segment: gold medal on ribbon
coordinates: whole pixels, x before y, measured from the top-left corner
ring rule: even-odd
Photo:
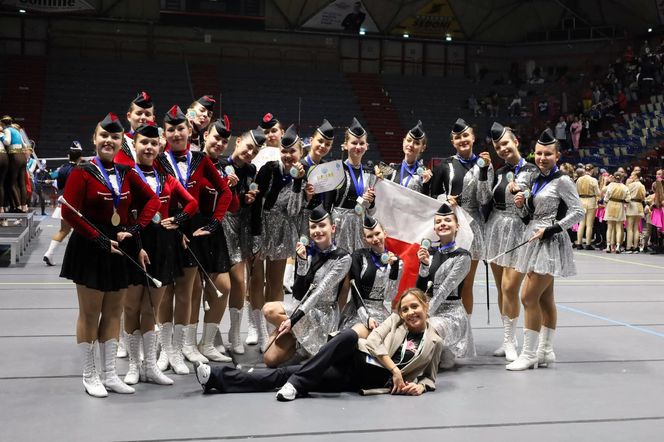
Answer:
[[[116,227],[119,225],[120,225],[121,219],[116,209],[113,210],[113,214],[111,217],[111,224]]]

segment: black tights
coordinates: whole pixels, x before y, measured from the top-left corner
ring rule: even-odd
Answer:
[[[0,151],[0,207],[5,207],[6,204],[5,199],[5,183],[8,170],[8,157],[6,153]]]
[[[25,154],[21,153],[11,154],[8,155],[9,170],[8,171],[8,189],[10,193],[8,202],[12,209],[17,210],[23,205],[27,204],[27,195],[25,179],[26,179],[26,169],[27,161]]]

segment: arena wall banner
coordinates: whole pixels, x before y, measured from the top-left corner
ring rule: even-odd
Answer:
[[[361,1],[347,0],[335,0],[322,9],[304,23],[303,28],[319,29],[323,30],[347,32],[357,34],[361,29],[369,33],[374,32],[378,32],[378,28],[371,16]]]
[[[392,33],[399,35],[406,33],[418,37],[439,38],[444,39],[448,34],[453,38],[460,38],[464,37],[464,33],[448,0],[434,0],[429,2],[417,11],[416,15],[403,20],[399,25],[393,29]]]
[[[0,5],[5,6],[13,6],[30,11],[48,12],[53,13],[66,12],[81,11],[96,10],[91,4],[84,0],[6,0],[0,1]]]

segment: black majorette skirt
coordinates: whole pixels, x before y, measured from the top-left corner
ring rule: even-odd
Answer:
[[[149,256],[150,263],[147,267],[148,273],[153,277],[161,281],[164,286],[174,283],[175,278],[182,276],[182,267],[176,265],[177,260],[176,251],[176,247],[181,248],[181,236],[174,230],[168,230],[157,224],[150,223],[140,234],[142,246]],[[129,281],[130,285],[147,285],[147,279],[144,273],[139,270],[132,264],[128,262],[128,267]],[[132,257],[139,255],[138,250],[130,252]],[[153,283],[150,280],[150,287],[155,287]]]
[[[69,239],[63,260],[60,276],[71,280],[75,283],[91,289],[107,292],[122,290],[128,287],[129,281],[127,269],[128,263],[124,256],[105,251],[95,242],[74,231]],[[108,238],[115,239],[118,229],[114,227],[98,226]]]
[[[227,244],[222,226],[220,224],[215,232],[205,236],[193,237],[193,234],[197,229],[206,225],[211,221],[212,217],[205,216],[198,214],[192,219],[192,227],[189,246],[202,266],[205,271],[210,274],[215,273],[225,273],[229,271],[231,267],[231,263],[228,251]],[[197,265],[193,259],[190,252],[185,250],[183,255]]]

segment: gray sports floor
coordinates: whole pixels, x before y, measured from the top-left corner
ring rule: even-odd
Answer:
[[[505,371],[503,360],[489,356],[502,337],[494,290],[491,286],[491,325],[487,325],[483,272],[478,275],[473,323],[479,358],[462,362],[455,370],[439,373],[436,392],[419,397],[361,397],[354,394],[317,395],[287,403],[276,402],[273,393],[203,396],[194,376],[175,376],[174,387],[139,384],[134,395],[111,394],[107,399],[94,399],[83,393],[74,335],[77,306],[74,286],[58,277],[59,267],[44,267],[41,258],[55,229],[55,222],[47,218],[41,225],[44,232],[32,243],[29,257],[18,267],[0,268],[0,441],[36,440],[198,440],[257,439],[271,441],[480,440],[664,441],[664,257],[645,255],[608,255],[602,252],[577,252],[578,277],[556,281],[560,320],[554,346],[559,361],[553,368],[514,373]],[[125,374],[126,361],[118,363],[120,374]],[[61,248],[56,259],[60,262],[65,247]],[[225,316],[222,330],[229,328]]]

